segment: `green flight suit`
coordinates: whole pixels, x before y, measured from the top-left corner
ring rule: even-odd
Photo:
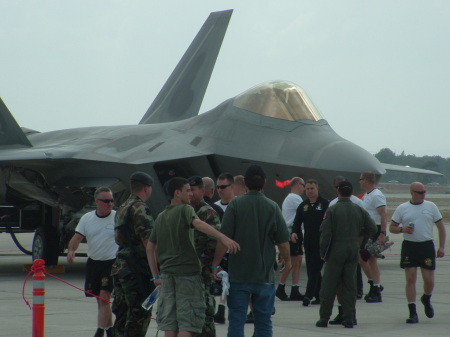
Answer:
[[[331,317],[333,305],[338,285],[342,284],[342,299],[341,303],[343,311],[343,317],[344,321],[353,321],[355,313],[356,293],[356,271],[358,263],[359,253],[359,245],[358,238],[361,236],[371,236],[375,234],[377,230],[375,223],[366,211],[346,198],[340,198],[336,204],[328,208],[320,229],[321,233],[320,245],[321,253],[321,257],[326,260],[320,295],[320,318],[327,321]]]

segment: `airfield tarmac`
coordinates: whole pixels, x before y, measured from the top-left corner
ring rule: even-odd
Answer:
[[[346,329],[340,326],[330,326],[326,328],[316,328],[315,323],[319,318],[317,305],[307,307],[303,307],[300,302],[283,302],[276,299],[276,313],[273,317],[274,336],[381,336],[450,336],[450,248],[447,241],[447,256],[437,261],[436,283],[432,301],[435,311],[435,317],[429,320],[425,315],[419,299],[417,305],[420,324],[405,324],[408,313],[404,290],[404,273],[399,267],[399,255],[402,236],[390,234],[390,237],[395,243],[390,250],[385,252],[386,259],[379,261],[382,274],[382,283],[385,288],[383,292],[383,303],[368,304],[363,300],[357,300],[357,313],[358,325],[353,329]],[[20,252],[7,234],[0,234],[0,337],[20,337],[31,336],[32,313],[22,299],[22,286],[27,273],[23,271],[23,265],[31,263],[31,258]],[[96,304],[94,299],[85,297],[80,291],[50,277],[47,277],[45,303],[46,307],[45,324],[45,337],[75,336],[92,337],[96,328]],[[54,275],[82,288],[84,284],[84,263],[86,258],[78,257],[74,265],[69,265],[62,256],[59,263],[65,267],[65,273]],[[26,248],[31,249],[32,234],[21,234],[17,237]],[[152,320],[146,336],[164,336],[163,332],[157,332],[156,323]],[[32,282],[31,277],[27,284],[25,294],[28,301],[32,302]],[[305,291],[306,271],[303,263],[301,274],[301,293]],[[216,327],[218,337],[226,336],[227,323]],[[422,281],[419,273],[417,285],[418,300],[422,293]],[[253,324],[246,324],[245,335],[252,336]],[[447,237],[450,237],[449,228],[450,223],[446,222]]]

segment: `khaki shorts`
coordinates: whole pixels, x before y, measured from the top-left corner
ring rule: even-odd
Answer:
[[[156,319],[158,325],[158,329],[164,331],[187,331],[197,333],[201,333],[205,320],[205,292],[203,282],[200,274],[188,276],[172,276],[165,274],[161,274],[161,287],[158,298],[157,316]]]

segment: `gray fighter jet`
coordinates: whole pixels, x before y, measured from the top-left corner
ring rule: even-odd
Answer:
[[[230,10],[211,13],[177,66],[138,125],[80,128],[40,133],[30,129],[20,128],[4,103],[0,101],[0,231],[13,232],[35,231],[32,253],[34,258],[44,258],[49,265],[54,265],[63,252],[81,215],[92,209],[94,189],[100,186],[110,186],[114,192],[117,206],[129,195],[128,182],[131,173],[138,170],[147,172],[155,178],[150,206],[155,216],[169,203],[163,185],[170,177],[200,175],[215,178],[223,171],[241,175],[252,162],[262,165],[267,173],[266,194],[280,203],[287,192],[275,185],[278,180],[282,182],[294,176],[317,179],[321,186],[321,193],[326,197],[335,197],[330,182],[337,175],[344,175],[356,185],[361,171],[374,171],[379,178],[385,171],[382,164],[370,153],[337,135],[317,110],[300,87],[290,82],[271,82],[260,84],[237,96],[229,99],[208,112],[199,115],[199,110],[232,13]]]

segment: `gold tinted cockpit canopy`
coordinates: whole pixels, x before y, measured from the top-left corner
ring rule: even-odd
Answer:
[[[261,84],[250,89],[235,98],[233,105],[240,108],[262,115],[274,118],[294,121],[307,119],[308,120],[317,121],[323,118],[306,94],[303,89],[293,83],[287,82],[274,81]]]

